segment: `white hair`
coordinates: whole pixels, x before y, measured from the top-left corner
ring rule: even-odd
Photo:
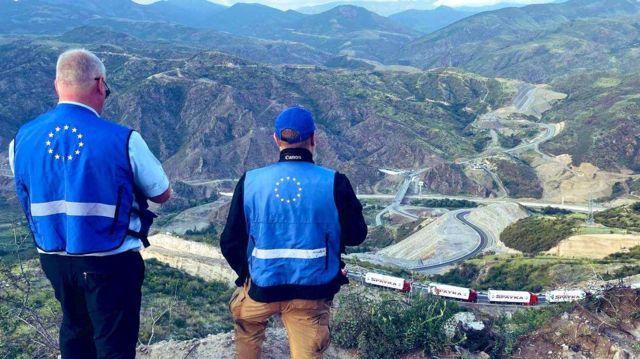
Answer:
[[[87,87],[97,78],[106,76],[106,70],[104,65],[98,57],[90,51],[83,49],[73,49],[63,52],[58,58],[56,68],[56,80],[68,86],[79,87]]]

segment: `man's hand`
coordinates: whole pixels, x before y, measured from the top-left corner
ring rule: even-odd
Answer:
[[[151,198],[149,198],[152,202],[160,204],[167,202],[170,199],[172,191],[170,187],[166,190],[166,191],[159,195]]]

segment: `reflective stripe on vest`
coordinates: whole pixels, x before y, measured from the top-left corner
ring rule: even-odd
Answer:
[[[31,216],[48,216],[58,214],[65,214],[71,216],[98,216],[111,218],[115,218],[116,206],[99,203],[89,203],[71,202],[60,200],[61,201],[56,201],[41,203],[31,203]]]
[[[284,258],[299,259],[312,259],[321,258],[326,256],[326,248],[310,249],[262,249],[254,248],[252,254],[253,257],[261,259],[280,259]]]

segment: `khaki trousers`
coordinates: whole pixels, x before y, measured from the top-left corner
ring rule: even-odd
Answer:
[[[237,359],[260,359],[268,320],[272,315],[279,314],[288,334],[292,359],[312,359],[321,358],[328,347],[330,342],[329,324],[331,301],[325,300],[304,300],[298,299],[280,302],[266,303],[257,302],[251,299],[248,294],[249,285],[245,283],[245,286],[237,288],[232,295],[229,305],[235,324],[236,347]]]

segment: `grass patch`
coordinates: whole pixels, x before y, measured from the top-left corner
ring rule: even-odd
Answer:
[[[627,230],[617,228],[601,227],[585,226],[581,226],[576,229],[575,235],[583,235],[606,234],[627,234],[630,232]]]
[[[635,204],[628,206],[624,206],[610,209],[601,212],[595,213],[594,218],[596,222],[606,226],[629,230],[629,231],[640,232],[640,202],[636,202]]]
[[[229,331],[233,328],[231,318],[227,308],[227,302],[233,290],[225,282],[208,282],[170,267],[153,259],[145,261],[146,269],[145,282],[143,288],[143,308],[141,314],[141,320],[140,341],[147,344],[151,338],[151,332],[152,322],[157,319],[154,336],[152,342],[171,339],[178,340],[184,340],[204,337],[208,335]]]

